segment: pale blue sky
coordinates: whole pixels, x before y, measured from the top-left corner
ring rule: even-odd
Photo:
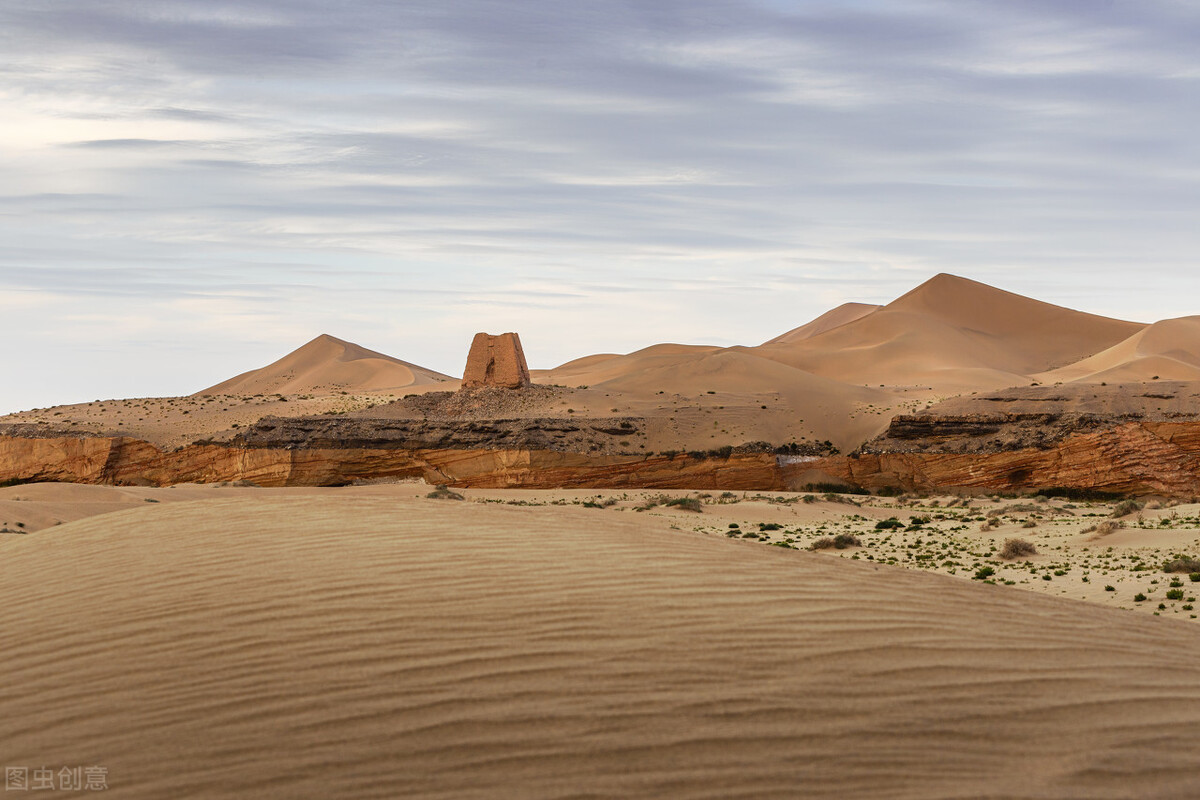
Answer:
[[[535,368],[594,352],[633,350],[656,341],[757,344],[844,301],[886,302],[938,272],[951,272],[1083,310],[1144,320],[1200,313],[1200,5],[1167,0],[807,2],[732,0],[644,2],[318,2],[306,0],[127,2],[8,0],[0,5],[0,330],[9,344],[0,411],[96,398],[188,393],[283,355],[321,332],[458,375],[473,332],[518,330]]]

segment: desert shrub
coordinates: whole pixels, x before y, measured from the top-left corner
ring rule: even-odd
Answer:
[[[904,527],[904,523],[894,517],[893,517],[877,522],[875,526],[875,530],[882,530],[895,529]]]
[[[1192,582],[1200,582],[1200,572],[1193,572],[1189,574],[1189,580]]]
[[[1134,598],[1133,598],[1135,602],[1141,602],[1146,601],[1147,597],[1144,593],[1138,592],[1140,593],[1135,594]]]
[[[448,488],[448,485],[440,484],[432,491],[425,496],[432,499],[465,500],[464,496]]]
[[[688,497],[686,498],[674,498],[666,501],[664,505],[698,513],[702,511],[702,505],[700,499]]]
[[[1164,563],[1163,571],[1169,573],[1187,573],[1200,572],[1200,560],[1189,556],[1177,556],[1177,557]]]
[[[1022,528],[1028,529],[1037,527],[1036,521],[1032,520],[1027,520],[1022,524]]]
[[[1082,531],[1084,533],[1093,533],[1097,536],[1105,536],[1125,527],[1125,522],[1120,520],[1107,520],[1099,524],[1090,526]]]
[[[1031,543],[1025,540],[1018,538],[1010,538],[1005,540],[1002,548],[999,554],[1000,558],[1009,560],[1036,555],[1037,553],[1036,547]]]
[[[869,495],[869,491],[860,487],[828,482],[820,482],[806,484],[803,489],[809,492],[832,493],[863,495]]]
[[[1065,487],[1050,487],[1040,490],[1040,496],[1063,498],[1075,501],[1086,501],[1101,502],[1114,501],[1122,499],[1122,495],[1118,493],[1106,492],[1101,490]]]
[[[1184,600],[1184,593],[1182,589],[1171,589],[1166,592],[1166,598],[1172,600]]]
[[[834,537],[834,547],[837,549],[845,549],[849,547],[854,547],[861,546],[861,541],[854,535],[846,533],[841,533]]]
[[[780,530],[782,527],[782,525],[775,523],[759,523],[758,527],[760,531],[769,531]]]
[[[983,580],[990,577],[995,574],[995,570],[990,566],[983,566],[976,570],[974,577],[977,580]]]
[[[1127,499],[1122,501],[1116,505],[1111,513],[1112,518],[1119,518],[1127,516],[1141,510],[1145,504],[1133,499]]]
[[[843,533],[833,537],[823,537],[814,541],[809,547],[810,550],[835,549],[845,549],[849,547],[861,546],[861,542],[857,537],[850,534]]]

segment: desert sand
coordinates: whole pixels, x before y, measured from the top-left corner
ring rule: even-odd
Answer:
[[[403,485],[321,490],[207,489],[209,498],[141,505],[27,535],[0,537],[0,623],[7,688],[0,697],[0,735],[7,764],[103,765],[115,797],[426,797],[1186,797],[1200,792],[1193,756],[1200,729],[1200,639],[1178,622],[1015,589],[690,530],[750,507],[828,515],[835,503],[707,502],[702,511],[577,507],[567,495],[541,497],[545,505],[511,505],[499,496],[469,494],[467,501],[427,500],[424,486]]]

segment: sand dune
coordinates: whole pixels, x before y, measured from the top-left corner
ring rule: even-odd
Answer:
[[[327,335],[321,335],[277,361],[262,368],[244,373],[201,391],[196,394],[260,394],[271,393],[294,394],[306,393],[327,394],[339,391],[364,392],[388,391],[434,385],[454,379],[441,374]]]
[[[766,344],[786,343],[803,340],[856,320],[861,318],[881,308],[879,305],[850,302],[841,305],[819,316],[812,321],[769,340]]]
[[[881,309],[826,332],[801,340],[769,343],[753,349],[756,353],[826,377],[858,384],[911,385],[925,383],[953,392],[1014,385],[1026,381],[1029,375],[1076,361],[1124,340],[1144,325],[1096,316],[1048,304],[944,273],[935,277]]]
[[[6,578],[0,585],[1,668],[0,733],[7,765],[105,765],[114,797],[198,797],[696,797],[1072,798],[1189,797],[1200,794],[1194,747],[1200,732],[1200,642],[1185,624],[946,578],[667,529],[664,520],[573,508],[514,508],[356,495],[151,505],[0,542]]]
[[[760,346],[724,348],[660,345],[622,356],[607,354],[582,358],[545,373],[539,380],[570,385],[605,385],[630,391],[637,385],[683,394],[693,391],[694,375],[707,376],[719,355],[736,352],[755,356],[760,369],[754,376],[745,368],[736,371],[747,391],[764,391],[786,375],[776,389],[795,382],[795,370],[856,387],[908,387],[942,396],[1028,384],[1033,374],[1070,364],[1112,346],[1142,330],[1144,326],[1062,308],[951,275],[938,275],[884,307],[855,303],[845,304]],[[765,367],[770,360],[793,369],[782,372]],[[732,377],[722,389],[736,391]]]
[[[1119,343],[1080,361],[1038,376],[1043,382],[1052,383],[1057,381],[1108,382],[1112,383],[1145,381],[1155,379],[1178,381],[1200,381],[1200,315],[1156,322]]]
[[[561,384],[570,386],[595,385],[617,378],[625,378],[658,367],[674,365],[721,350],[715,346],[664,343],[655,345],[624,355],[604,354],[582,357],[545,372],[540,382]]]

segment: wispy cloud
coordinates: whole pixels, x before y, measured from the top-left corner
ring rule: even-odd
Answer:
[[[1200,280],[1190,265],[1200,239],[1194,220],[1200,194],[1199,9],[1178,1],[1083,3],[1066,0],[802,0],[720,0],[598,3],[370,0],[334,7],[313,0],[130,3],[12,0],[0,12],[0,293],[55,301],[5,304],[5,336],[31,342],[18,357],[23,389],[0,389],[0,410],[83,395],[188,391],[277,356],[323,330],[453,373],[476,327],[521,328],[531,361],[545,367],[591,351],[632,349],[659,339],[758,343],[844,300],[885,301],[937,271],[952,271],[1090,310],[1145,319],[1191,313]],[[73,368],[100,350],[145,359],[145,369],[76,388]]]

